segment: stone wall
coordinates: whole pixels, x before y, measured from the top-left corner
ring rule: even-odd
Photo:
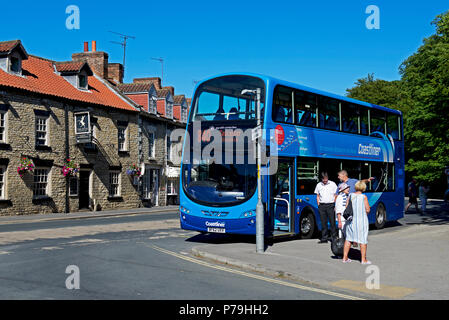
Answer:
[[[65,212],[67,207],[71,212],[79,210],[79,196],[67,196],[68,184],[68,179],[63,176],[61,170],[67,156],[86,169],[92,171],[91,184],[89,188],[90,204],[97,203],[97,208],[103,210],[119,208],[132,208],[141,206],[138,188],[126,174],[127,168],[134,163],[138,164],[138,144],[135,138],[138,134],[138,113],[129,112],[111,108],[78,104],[69,101],[46,99],[18,92],[0,92],[0,104],[7,107],[7,142],[0,145],[0,164],[6,165],[5,183],[4,187],[5,191],[4,199],[0,200],[0,215],[30,214],[37,213]],[[38,199],[33,196],[33,185],[34,177],[32,173],[27,173],[21,178],[16,171],[22,156],[31,157],[37,166],[51,168],[49,178],[48,197]],[[96,118],[95,130],[97,150],[88,152],[83,145],[77,145],[74,133],[74,112],[88,110],[92,117]],[[36,115],[48,115],[48,147],[36,147],[35,142],[36,138],[35,121]],[[112,168],[121,171],[121,193],[119,198],[109,198],[109,174]],[[118,144],[117,121],[127,121],[128,152],[118,152]]]

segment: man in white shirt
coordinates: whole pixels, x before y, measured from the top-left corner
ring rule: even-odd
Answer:
[[[322,233],[321,239],[318,243],[327,243],[328,240],[331,240],[331,237],[336,235],[335,216],[335,195],[337,191],[337,186],[334,182],[329,180],[326,172],[321,173],[321,182],[317,184],[316,188],[314,193],[317,194],[317,199],[318,207],[321,219]],[[328,222],[329,220],[331,231],[331,236],[328,235]]]

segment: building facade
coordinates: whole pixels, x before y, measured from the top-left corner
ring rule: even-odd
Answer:
[[[182,138],[186,124],[188,101],[183,94],[175,96],[173,87],[163,87],[158,77],[133,79],[133,83],[123,84],[124,69],[120,63],[109,63],[108,53],[95,50],[89,51],[87,42],[83,53],[73,53],[71,61],[57,62],[28,54],[20,40],[0,42],[0,215],[61,212],[75,212],[81,210],[103,210],[149,206],[162,206],[179,203],[179,177],[181,158]],[[177,136],[176,141],[171,138],[172,132]]]
[[[186,100],[174,95],[174,87],[161,87],[161,79],[156,77],[134,79],[132,83],[120,84],[116,87],[130,99],[140,106],[141,110],[139,117],[139,162],[142,168],[142,175],[140,188],[142,201],[145,206],[161,206],[179,203],[179,176],[181,159],[182,139],[172,139],[170,135],[182,135],[186,125],[186,121],[182,121],[181,116],[176,114],[176,103],[181,103],[178,109],[184,108],[186,114],[188,107]]]
[[[83,58],[64,62],[57,62],[30,55],[25,50],[20,41],[0,42],[0,215],[61,212],[70,212],[82,210],[101,210],[138,207],[142,205],[139,189],[139,183],[135,176],[128,174],[133,167],[138,166],[139,149],[136,138],[139,134],[139,107],[116,90],[105,73],[101,77],[90,65],[89,52],[82,53]],[[90,133],[84,141],[78,140],[75,130],[84,127]],[[101,56],[106,57],[103,53],[90,52],[94,58]],[[102,66],[103,70],[109,69],[107,64]],[[73,170],[78,172],[70,174]]]

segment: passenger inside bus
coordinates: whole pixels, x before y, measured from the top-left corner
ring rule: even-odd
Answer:
[[[216,114],[213,119],[215,121],[217,121],[226,120],[225,116],[225,112],[222,106],[219,106],[218,111],[217,109]]]
[[[234,108],[231,108],[229,113],[228,120],[239,120],[240,118],[238,112],[239,112],[237,108],[236,107],[232,107]]]

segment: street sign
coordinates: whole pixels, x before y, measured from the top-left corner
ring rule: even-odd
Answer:
[[[75,118],[75,133],[76,135],[80,134],[84,134],[91,133],[90,119],[90,115],[89,112],[79,112],[74,114]]]
[[[79,144],[91,143],[92,142],[92,138],[90,120],[90,116],[89,112],[85,111],[86,112],[79,112],[74,114],[75,129],[76,143]]]
[[[92,141],[92,137],[91,133],[88,133],[84,134],[77,134],[76,137],[76,143],[78,144],[82,144],[91,143]]]

